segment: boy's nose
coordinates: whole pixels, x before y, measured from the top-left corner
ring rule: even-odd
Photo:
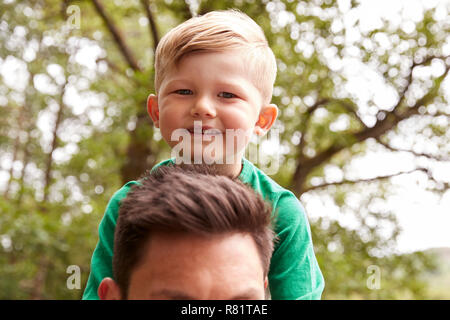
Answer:
[[[195,118],[202,118],[204,117],[209,118],[213,118],[216,116],[216,112],[214,107],[213,107],[212,103],[208,98],[204,97],[200,97],[200,98],[196,100],[191,110],[191,115]]]

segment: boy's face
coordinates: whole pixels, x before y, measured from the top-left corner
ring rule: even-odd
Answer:
[[[158,96],[150,95],[148,102],[148,111],[156,127],[160,128],[162,136],[171,147],[175,146],[180,140],[171,141],[172,133],[177,129],[193,130],[195,121],[201,121],[202,130],[214,129],[221,134],[220,138],[223,139],[223,150],[218,150],[216,156],[222,152],[230,153],[230,149],[225,150],[227,138],[226,132],[231,129],[235,133],[239,129],[246,134],[241,145],[233,147],[232,152],[237,155],[243,151],[253,133],[263,135],[271,126],[277,117],[277,107],[273,105],[264,105],[261,93],[254,85],[251,72],[247,72],[242,53],[236,50],[230,50],[223,52],[193,53],[182,58],[177,68],[173,68],[164,78],[161,84]],[[203,133],[202,137],[210,139],[201,139],[203,149],[215,139]]]

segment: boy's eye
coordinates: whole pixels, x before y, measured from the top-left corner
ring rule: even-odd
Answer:
[[[192,91],[188,89],[179,89],[181,90],[176,90],[175,93],[182,95],[188,95],[192,94]]]
[[[220,95],[218,96],[229,99],[230,98],[236,98],[237,96],[232,93],[226,92],[222,92],[218,94]]]

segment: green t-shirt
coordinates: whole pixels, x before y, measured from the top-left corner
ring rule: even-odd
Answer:
[[[238,179],[250,186],[272,204],[274,214],[277,210],[277,221],[275,227],[275,231],[279,239],[275,246],[271,261],[268,277],[270,293],[273,300],[288,300],[303,299],[307,300],[320,299],[324,288],[324,280],[314,253],[309,224],[304,210],[299,201],[292,192],[283,188],[243,157],[243,167]],[[130,181],[114,194],[108,204],[103,218],[99,226],[99,240],[93,254],[91,262],[91,272],[82,299],[99,299],[97,292],[100,283],[104,277],[113,277],[112,264],[114,237],[114,233],[119,210],[120,202],[125,197],[132,186],[140,183],[136,181]],[[162,165],[174,163],[173,158],[157,164],[152,170]]]

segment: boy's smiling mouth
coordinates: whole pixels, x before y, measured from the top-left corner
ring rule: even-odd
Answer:
[[[213,135],[221,135],[222,133],[220,130],[209,126],[194,126],[187,129],[192,134]]]

